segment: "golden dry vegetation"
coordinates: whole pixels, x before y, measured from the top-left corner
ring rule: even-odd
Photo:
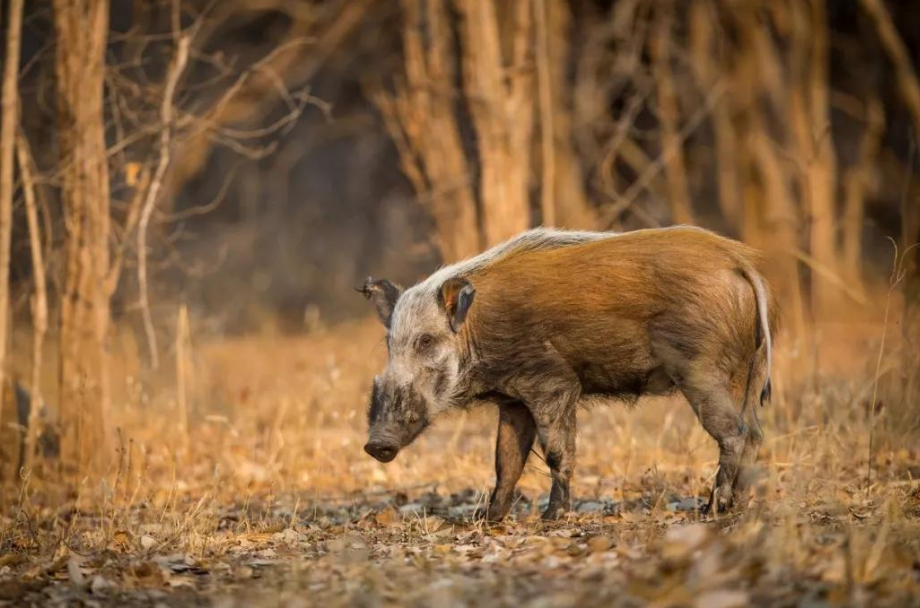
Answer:
[[[253,337],[194,344],[188,376],[188,433],[173,382],[162,377],[160,390],[130,395],[130,382],[117,409],[120,462],[100,481],[85,480],[75,496],[62,496],[55,486],[29,479],[3,519],[0,600],[10,605],[132,604],[439,606],[475,605],[584,606],[917,605],[920,592],[920,452],[908,439],[916,432],[893,424],[905,413],[878,408],[872,478],[867,486],[870,401],[883,326],[872,313],[865,322],[816,328],[826,341],[822,350],[840,355],[818,363],[781,340],[777,395],[760,413],[767,437],[752,502],[745,512],[714,518],[697,514],[716,470],[717,450],[680,397],[642,400],[635,406],[591,404],[581,411],[574,510],[559,522],[545,523],[538,518],[538,503],[548,493],[548,471],[538,455],[532,455],[513,517],[501,525],[488,525],[473,518],[491,486],[495,412],[487,405],[443,419],[388,466],[378,463],[362,452],[369,382],[386,360],[377,321],[347,324],[301,338]],[[883,374],[900,371],[891,341],[881,360]]]

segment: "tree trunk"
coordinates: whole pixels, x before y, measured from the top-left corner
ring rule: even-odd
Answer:
[[[9,300],[9,278],[11,246],[13,184],[14,174],[13,169],[15,137],[19,122],[18,117],[19,102],[18,95],[18,81],[23,0],[12,0],[9,4],[6,57],[3,74],[2,111],[0,130],[0,412],[3,412],[3,396],[7,392],[1,389],[6,385],[6,361],[8,338]]]
[[[572,134],[572,87],[568,81],[569,65],[573,32],[571,25],[572,18],[565,0],[536,0],[534,5],[539,6],[545,3],[546,19],[546,48],[549,88],[548,95],[550,120],[541,117],[541,138],[544,132],[551,133],[552,166],[552,180],[547,178],[544,164],[544,183],[552,184],[548,196],[549,202],[543,203],[552,205],[555,225],[566,228],[579,229],[592,229],[596,227],[597,218],[587,199],[582,170],[574,149]]]
[[[836,272],[837,256],[834,230],[836,162],[831,131],[827,85],[829,69],[827,19],[824,0],[811,0],[807,3],[792,3],[793,18],[791,22],[793,28],[791,48],[790,105],[791,125],[802,175],[801,187],[803,199],[809,212],[811,255],[817,264],[831,272]],[[821,273],[811,273],[812,309],[816,319],[830,308],[835,288]]]
[[[534,102],[533,76],[527,67],[532,43],[532,8],[529,2],[523,1],[504,6],[508,13],[502,25],[495,3],[490,0],[457,0],[457,6],[462,17],[461,28],[464,88],[477,138],[480,178],[480,219],[485,245],[490,246],[510,238],[530,225],[530,207],[529,202]],[[507,53],[503,53],[503,41],[508,45]]]
[[[920,342],[920,247],[914,247],[909,253],[907,249],[920,241],[920,203],[917,199],[916,188],[906,193],[902,201],[902,231],[899,250],[905,256],[903,269],[905,276],[902,286],[905,302],[902,318],[902,348],[905,369],[917,369],[920,358],[917,346]],[[920,138],[920,81],[911,60],[909,50],[901,38],[891,16],[882,0],[861,0],[861,4],[872,20],[885,53],[894,66],[899,90],[913,123],[913,138]],[[912,400],[920,382],[918,374],[905,374],[904,400]],[[907,168],[908,173],[914,170],[912,166]]]
[[[738,158],[740,143],[731,117],[738,113],[738,97],[745,96],[744,92],[730,89],[737,81],[731,77],[731,66],[722,64],[722,55],[714,47],[712,6],[707,3],[698,2],[690,5],[689,33],[692,62],[699,89],[707,92],[717,85],[721,74],[727,75],[729,93],[717,101],[713,108],[711,119],[715,148],[716,177],[720,209],[728,226],[740,232],[741,185],[739,172],[742,165]]]
[[[402,0],[404,69],[405,83],[398,87],[394,97],[379,92],[374,97],[398,150],[403,171],[412,182],[417,193],[430,212],[435,226],[436,243],[444,262],[452,262],[474,255],[481,247],[470,169],[464,151],[456,116],[454,55],[452,51],[452,38],[445,0]],[[423,36],[423,23],[427,28],[427,36]]]
[[[806,338],[805,311],[798,263],[795,255],[798,248],[799,211],[788,173],[783,164],[781,153],[771,140],[766,108],[756,102],[758,98],[769,99],[776,115],[786,115],[785,102],[789,85],[784,73],[780,57],[771,38],[759,33],[745,39],[732,59],[734,67],[731,72],[733,90],[738,94],[737,105],[739,109],[737,123],[738,138],[743,145],[739,157],[748,171],[741,181],[747,185],[741,222],[743,239],[766,250],[773,261],[772,277],[784,304],[784,320],[794,348],[800,347]],[[740,5],[734,16],[743,30],[758,32],[758,13],[747,6]],[[773,76],[759,78],[762,73]]]
[[[865,204],[866,192],[874,170],[883,133],[884,119],[882,103],[875,96],[867,103],[867,121],[857,161],[844,175],[843,252],[843,269],[844,277],[853,288],[863,292],[862,265],[863,256],[862,245],[862,235],[865,218]]]
[[[65,265],[60,315],[60,377],[61,462],[68,472],[84,473],[104,464],[107,454],[106,422],[109,406],[109,386],[106,366],[109,304],[106,282],[109,266],[109,188],[104,129],[104,89],[105,55],[109,8],[107,0],[53,0],[56,42],[55,67],[60,135],[61,195],[65,229]]]
[[[670,49],[674,8],[669,2],[663,9],[663,13],[657,17],[657,26],[653,32],[650,43],[657,89],[658,118],[661,130],[662,156],[670,159],[666,166],[665,173],[672,222],[680,224],[693,224],[694,220],[682,144],[678,128],[679,110],[677,100],[677,93],[671,68],[671,53]]]

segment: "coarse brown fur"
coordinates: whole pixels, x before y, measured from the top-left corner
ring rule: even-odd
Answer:
[[[510,255],[466,277],[476,288],[476,299],[462,331],[481,361],[480,366],[494,374],[517,375],[521,362],[535,366],[547,350],[561,356],[578,376],[583,394],[604,394],[626,398],[674,389],[670,377],[687,363],[704,362],[737,381],[744,381],[752,355],[757,348],[758,324],[754,293],[741,271],[758,268],[759,258],[752,248],[701,229],[680,227],[661,230],[643,230],[579,245]],[[775,300],[770,299],[770,328],[778,326]]]
[[[742,467],[753,460],[762,438],[753,410],[754,392],[768,395],[770,342],[778,322],[776,304],[759,273],[759,255],[748,246],[695,227],[679,227],[611,235],[579,233],[580,237],[516,248],[513,241],[482,262],[441,271],[431,278],[441,285],[438,297],[441,313],[431,308],[425,289],[413,293],[402,308],[403,326],[418,325],[446,350],[448,342],[459,354],[460,375],[449,401],[458,406],[477,398],[496,397],[501,411],[496,454],[497,481],[488,512],[489,518],[501,519],[511,506],[511,497],[533,441],[539,439],[554,479],[546,517],[555,517],[570,505],[569,484],[575,457],[575,410],[582,395],[599,394],[634,400],[642,395],[681,390],[720,449],[720,466],[710,503],[712,508],[727,508],[746,488]],[[465,293],[461,317],[454,316],[456,293]],[[438,367],[432,356],[418,367],[429,374]],[[399,361],[404,377],[414,365]],[[388,306],[400,315],[395,299]]]

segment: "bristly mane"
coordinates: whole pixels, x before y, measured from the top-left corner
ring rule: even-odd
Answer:
[[[414,287],[422,290],[437,289],[448,279],[468,275],[487,267],[512,254],[564,247],[617,236],[619,233],[609,232],[577,231],[541,227],[528,230],[503,243],[497,245],[478,255],[456,263],[442,267]]]
[[[544,228],[536,228],[524,232],[511,239],[469,259],[440,268],[426,279],[405,291],[398,300],[394,309],[391,331],[397,331],[403,317],[411,318],[415,316],[424,315],[426,311],[433,313],[437,295],[445,282],[452,278],[469,276],[513,254],[571,246],[614,237],[618,233],[606,232],[573,231]]]

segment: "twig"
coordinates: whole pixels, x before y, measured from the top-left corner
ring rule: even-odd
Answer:
[[[159,365],[156,337],[149,306],[147,267],[147,234],[149,222],[157,201],[170,162],[171,146],[171,132],[173,125],[174,98],[177,85],[188,59],[188,55],[191,38],[189,34],[182,34],[174,32],[176,43],[175,55],[166,77],[161,114],[161,128],[158,163],[147,191],[138,225],[138,269],[139,301],[148,345],[151,364],[153,369],[157,369]],[[174,2],[174,10],[178,10],[178,4]]]
[[[684,142],[703,122],[724,92],[724,87],[723,83],[717,83],[712,89],[705,102],[688,121],[677,135],[672,145],[666,147],[660,156],[654,160],[640,176],[635,180],[621,197],[617,197],[622,203],[624,209],[629,207],[644,188],[658,175]]]
[[[833,270],[803,251],[795,248],[792,252],[795,257],[807,265],[818,275],[841,290],[844,294],[863,307],[867,306],[868,302],[864,294],[857,290],[847,285],[846,281]]]
[[[635,122],[636,118],[643,107],[650,90],[648,86],[643,86],[631,96],[615,125],[614,131],[606,145],[606,151],[599,165],[600,171],[600,180],[608,191],[614,191],[614,182],[613,178],[619,151]]]
[[[168,223],[183,220],[188,218],[207,214],[216,209],[223,203],[230,186],[233,182],[236,176],[238,168],[245,162],[240,160],[236,162],[226,174],[217,193],[212,200],[205,204],[187,208],[179,211],[162,216],[162,221]]]
[[[31,396],[31,405],[29,413],[24,461],[22,465],[26,471],[31,470],[36,450],[40,410],[43,404],[41,384],[42,355],[44,339],[47,329],[47,292],[41,233],[35,196],[35,185],[32,167],[33,162],[25,136],[21,132],[17,138],[17,156],[26,208],[32,260],[34,287],[35,292],[32,301],[32,320],[33,328]]]
[[[915,130],[920,134],[920,83],[910,58],[910,54],[882,0],[861,0],[861,4],[874,23],[883,48],[895,68],[897,83],[914,123]]]

